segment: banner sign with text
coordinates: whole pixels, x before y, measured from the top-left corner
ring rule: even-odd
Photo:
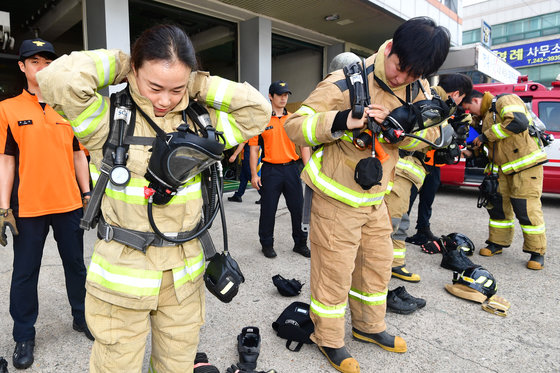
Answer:
[[[493,52],[504,61],[514,68],[520,67],[540,65],[560,62],[560,39],[554,39],[546,41],[539,42],[493,49]]]

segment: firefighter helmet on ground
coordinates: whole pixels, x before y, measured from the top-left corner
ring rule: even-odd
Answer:
[[[455,249],[464,251],[466,255],[470,256],[474,254],[475,246],[473,242],[465,235],[461,233],[452,233],[447,235],[446,246],[447,250],[453,250]]]

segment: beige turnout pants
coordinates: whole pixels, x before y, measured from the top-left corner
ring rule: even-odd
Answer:
[[[392,231],[391,224],[385,203],[377,207],[354,208],[326,198],[317,192],[313,194],[310,229],[311,267],[311,317],[316,328],[311,338],[317,345],[337,348],[344,346],[345,324],[344,314],[349,301],[353,327],[368,333],[376,333],[386,330],[385,321],[387,286],[391,276],[391,265],[393,258],[393,249],[390,236]]]
[[[199,289],[178,305],[175,294],[172,271],[164,271],[157,310],[142,310],[126,308],[105,302],[87,292],[85,302],[87,323],[95,339],[90,360],[90,373],[106,373],[141,372],[145,351],[147,337],[151,329],[152,335],[152,350],[150,362],[150,372],[168,373],[172,372],[179,373],[192,372],[199,339],[199,330],[204,321],[205,295],[201,280]]]

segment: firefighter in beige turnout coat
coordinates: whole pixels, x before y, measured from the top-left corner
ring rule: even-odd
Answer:
[[[200,242],[196,240],[177,245],[160,247],[149,246],[145,253],[115,241],[97,240],[87,275],[86,318],[95,340],[90,363],[91,372],[141,372],[147,335],[152,330],[151,372],[192,372],[199,335],[205,312],[203,276],[205,260]],[[91,153],[91,174],[94,182],[98,178],[103,146],[109,133],[109,99],[97,93],[98,89],[127,79],[133,100],[164,132],[173,132],[182,121],[182,112],[193,98],[207,105],[213,125],[226,137],[226,148],[232,147],[261,132],[268,121],[271,110],[270,105],[260,93],[248,84],[237,83],[198,71],[191,71],[184,92],[173,88],[172,94],[180,93],[177,105],[163,115],[158,115],[152,101],[138,92],[143,77],[131,70],[131,58],[120,50],[99,50],[76,52],[61,57],[44,70],[38,78],[46,100],[69,119],[76,135]],[[150,156],[150,146],[130,145],[127,166],[133,176],[125,187],[117,187],[109,182],[102,203],[102,215],[108,224],[137,231],[151,232],[143,189],[149,182],[144,178]],[[201,218],[201,176],[197,175],[186,183],[167,205],[155,206],[153,214],[159,229],[167,234],[193,230]],[[155,137],[155,133],[142,116],[137,112],[134,136]]]
[[[313,191],[310,226],[311,268],[311,317],[316,328],[311,338],[334,367],[341,372],[360,372],[360,366],[344,347],[345,311],[349,302],[354,337],[367,342],[376,343],[388,351],[406,352],[406,342],[401,338],[387,334],[385,320],[387,285],[391,276],[391,266],[393,259],[393,248],[391,240],[392,224],[384,201],[398,158],[398,147],[416,140],[405,140],[399,144],[380,143],[390,158],[383,163],[383,177],[380,184],[364,191],[354,180],[354,170],[358,161],[371,155],[371,150],[358,150],[352,143],[352,128],[364,127],[362,118],[353,123],[349,112],[350,104],[349,91],[338,87],[346,78],[342,70],[337,70],[323,80],[287,122],[285,128],[291,139],[298,145],[319,146],[302,172],[302,179]],[[399,56],[390,53],[400,29],[414,26],[426,21],[426,17],[408,21],[397,30],[393,39],[384,43],[376,54],[366,59],[366,69],[374,67],[367,77],[372,106],[365,112],[380,123],[391,110],[401,106],[399,98],[406,100],[408,85],[421,75],[413,76],[399,65]],[[394,95],[382,89],[374,79],[374,74],[393,90]],[[443,62],[449,47],[449,39],[444,38],[443,57],[437,64],[436,69]],[[412,38],[422,36],[423,31],[406,35]],[[414,100],[426,99],[421,91]],[[425,89],[429,90],[427,81],[421,80]],[[434,43],[431,47],[438,49],[440,44]]]

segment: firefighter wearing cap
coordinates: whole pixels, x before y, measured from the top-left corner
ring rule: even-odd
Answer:
[[[311,256],[307,244],[307,233],[301,229],[303,198],[303,194],[300,176],[300,169],[297,163],[300,157],[296,151],[296,146],[288,137],[283,125],[291,114],[286,109],[289,94],[291,94],[287,83],[283,81],[276,81],[269,86],[269,97],[272,107],[272,113],[270,121],[261,135],[253,137],[249,142],[250,152],[251,185],[261,193],[259,228],[259,237],[263,254],[270,259],[277,256],[273,246],[274,242],[274,236],[275,217],[280,196],[282,193],[291,216],[292,236],[294,243],[293,251],[307,257]],[[310,151],[308,147],[301,146],[301,156],[304,163],[309,159]],[[262,164],[260,177],[257,170],[259,145],[262,149]]]
[[[148,239],[145,252],[106,236],[96,242],[86,281],[86,318],[95,339],[90,360],[90,372],[141,372],[148,334],[152,334],[150,370],[160,372],[192,372],[199,338],[199,331],[205,316],[205,290],[203,284],[205,261],[201,243],[196,239],[180,244],[155,239],[147,214],[147,200],[143,191],[149,184],[145,177],[151,154],[151,141],[129,144],[127,165],[132,177],[124,187],[107,183],[101,206],[102,220],[97,226],[119,228]],[[138,107],[160,128],[167,133],[174,132],[183,121],[183,112],[192,98],[207,106],[212,126],[223,133],[227,148],[233,147],[262,131],[268,120],[270,105],[258,91],[246,83],[237,83],[197,70],[194,47],[182,29],[170,25],[159,25],[144,31],[133,45],[131,56],[119,50],[97,50],[76,52],[60,57],[37,77],[47,100],[66,114],[76,135],[90,151],[92,180],[97,181],[99,177],[104,144],[110,131],[110,101],[98,93],[98,89],[127,80],[131,96]],[[202,176],[198,174],[186,182],[168,203],[154,208],[153,217],[159,229],[167,235],[194,230],[200,220],[202,212]],[[134,137],[155,138],[155,132],[137,109],[134,125]],[[162,49],[171,53],[166,60],[161,58]]]
[[[85,155],[73,133],[69,122],[63,118],[50,106],[44,103],[42,93],[37,83],[36,74],[57,58],[52,44],[39,38],[23,41],[20,49],[19,66],[27,81],[27,87],[19,96],[0,102],[0,210],[1,246],[7,245],[6,225],[10,224],[13,235],[14,260],[10,296],[10,313],[14,321],[13,336],[16,343],[13,361],[15,368],[22,369],[29,367],[33,362],[35,331],[34,325],[38,316],[37,286],[44,244],[50,227],[52,227],[64,268],[66,288],[72,312],[74,329],[85,332],[88,337],[93,339],[85,323],[84,307],[86,270],[83,258],[83,231],[78,227],[82,214],[82,194],[89,194],[89,174]]]
[[[464,100],[463,107],[479,117],[481,121],[481,134],[472,141],[476,149],[483,145],[487,148],[489,162],[487,172],[498,173],[498,194],[488,207],[489,219],[489,235],[486,247],[480,250],[480,255],[491,256],[502,253],[502,249],[511,245],[514,233],[514,215],[518,220],[524,235],[523,251],[532,255],[526,265],[529,269],[538,270],[543,268],[546,249],[546,234],[541,202],[543,175],[543,163],[547,162],[547,157],[538,140],[530,135],[529,129],[532,124],[532,118],[523,102],[517,95],[509,94],[494,97],[491,93],[473,90]]]
[[[393,250],[391,239],[392,226],[384,199],[391,181],[398,158],[398,144],[380,143],[389,158],[382,163],[383,173],[380,184],[365,190],[354,179],[355,168],[359,161],[371,156],[371,149],[359,150],[353,144],[353,129],[363,128],[365,120],[352,118],[349,88],[343,70],[337,70],[323,80],[286,123],[286,132],[297,145],[318,146],[302,173],[303,181],[313,189],[310,226],[311,260],[311,316],[316,329],[311,337],[332,366],[342,372],[352,373],[361,371],[359,365],[344,346],[346,306],[350,305],[354,338],[377,345],[391,352],[405,352],[407,348],[404,339],[388,334],[384,320],[386,308],[387,286],[390,279]],[[449,33],[425,16],[408,20],[397,29],[392,40],[385,42],[376,53],[365,60],[371,104],[364,112],[380,124],[390,111],[402,105],[401,100],[414,101],[426,99],[422,92],[412,97],[410,85],[423,75],[436,70],[444,60],[449,48]],[[415,46],[420,40],[430,48],[420,52],[430,54],[430,65],[427,58],[420,57]],[[418,83],[429,89],[427,81],[421,79]],[[404,140],[401,145],[409,144],[409,140]]]

